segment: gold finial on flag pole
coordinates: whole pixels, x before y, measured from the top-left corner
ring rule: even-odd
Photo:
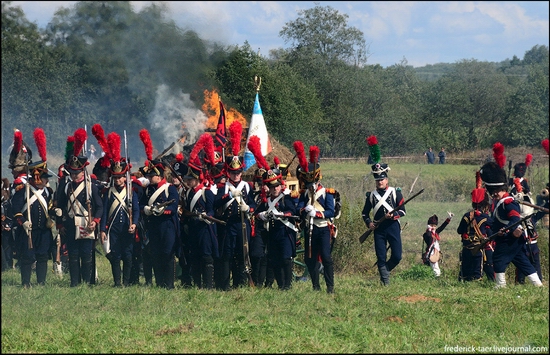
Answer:
[[[256,75],[254,79],[254,83],[256,91],[259,92],[261,84],[261,77],[259,77]]]

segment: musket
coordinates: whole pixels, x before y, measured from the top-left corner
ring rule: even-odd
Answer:
[[[509,181],[511,177],[512,161],[512,160],[509,160],[508,169],[508,179]]]
[[[133,223],[132,218],[132,202],[133,204],[132,197],[133,193],[132,189],[132,185],[130,173],[130,160],[128,154],[127,141],[126,130],[124,130],[124,135],[125,153],[127,166],[128,168],[126,172],[126,192],[127,204],[129,220],[130,227]]]
[[[182,215],[188,217],[200,217],[212,222],[217,223],[224,225],[228,224],[224,221],[208,215],[202,215],[198,213],[191,212],[184,208],[182,208]]]
[[[267,218],[270,219],[274,219],[278,220],[285,219],[300,220],[301,218],[300,216],[288,215],[280,215],[278,216],[273,213],[273,211],[269,211],[267,214]]]
[[[281,171],[281,175],[285,178],[288,173],[290,167],[297,155],[298,154],[294,154],[293,158],[291,160],[287,165],[287,167],[283,170]]]
[[[497,232],[488,237],[483,240],[482,240],[480,244],[474,245],[472,249],[470,249],[472,255],[476,255],[479,251],[482,248],[489,242],[493,240],[498,236],[503,234],[501,234],[501,230],[505,234],[507,233],[513,228],[521,224],[531,218],[534,214],[531,214],[527,216],[522,218],[518,221],[508,226],[502,228]]]
[[[93,220],[92,216],[91,199],[91,180],[88,181],[89,175],[88,175],[86,167],[84,167],[84,188],[86,192],[86,202],[88,214],[88,228],[89,228]],[[90,190],[88,189],[88,185],[90,185]]]
[[[530,203],[522,200],[516,200],[518,203],[531,207],[535,209],[537,209],[546,213],[549,213],[549,209],[544,207],[533,204]]]
[[[28,152],[26,152],[26,182],[25,186],[26,190],[27,214],[27,219],[31,225],[32,227],[30,208],[31,208],[30,203],[30,195],[29,168],[28,164],[29,164]],[[29,250],[33,249],[32,234],[32,230],[28,230],[30,231],[27,231],[28,239],[28,248]]]
[[[380,220],[376,221],[373,222],[374,226],[374,229],[370,229],[370,228],[364,233],[360,236],[359,240],[361,244],[362,244],[373,231],[373,230],[377,228],[384,220],[386,220],[388,214],[392,214],[403,206],[410,201],[425,191],[422,188],[421,190],[406,200],[401,203],[395,208],[391,211],[384,215]]]
[[[251,275],[252,271],[250,258],[249,253],[248,239],[246,222],[245,221],[245,213],[241,207],[244,202],[242,196],[240,196],[238,201],[241,217],[241,222],[243,242],[243,255],[245,267],[245,270],[244,270],[248,277],[248,283],[250,287],[255,287],[254,282]]]
[[[312,245],[313,229],[313,225],[314,217],[310,217],[309,222],[309,231],[308,250],[308,258],[312,258]],[[311,195],[310,203],[313,207],[314,202],[315,194],[313,186],[309,188],[309,191]]]

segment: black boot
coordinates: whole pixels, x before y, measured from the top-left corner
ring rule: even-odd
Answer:
[[[283,267],[284,281],[284,285],[283,289],[286,290],[290,290],[291,288],[292,283],[293,279],[293,263],[291,259],[285,259],[284,262]]]
[[[166,289],[174,289],[175,273],[176,268],[175,267],[175,260],[174,255],[171,255],[166,262],[164,280],[164,284]]]
[[[133,261],[132,258],[128,258],[123,260],[123,274],[122,279],[123,284],[125,287],[131,285],[131,274],[133,265]]]
[[[310,277],[312,282],[313,290],[318,291],[320,291],[319,275],[320,275],[318,264],[316,259],[306,259],[306,263]]]
[[[36,270],[37,278],[37,283],[40,285],[45,285],[47,272],[47,268],[48,256],[46,255],[38,255],[37,258]]]
[[[32,271],[32,263],[25,262],[21,262],[20,265],[22,286],[25,288],[29,288],[30,287],[30,283]]]
[[[206,289],[213,289],[214,287],[214,269],[213,258],[210,256],[204,256],[202,259],[202,266],[201,264],[203,283],[203,287]]]
[[[112,260],[111,262],[111,266],[114,283],[114,287],[121,287],[121,270],[120,261]]]
[[[323,272],[325,281],[327,288],[327,293],[334,293],[334,278],[333,263],[331,259],[329,262],[325,262]]]
[[[82,261],[81,268],[80,270],[83,282],[85,282],[89,284],[91,283],[92,267],[92,255],[86,255],[82,257]]]
[[[79,285],[80,283],[80,261],[78,255],[70,255],[69,258],[69,269],[71,284],[70,282],[70,287],[75,287]]]
[[[390,273],[387,269],[386,266],[380,266],[382,267],[378,267],[380,276],[381,283],[386,286],[390,284],[389,277],[390,277]]]
[[[229,259],[230,258],[225,257],[221,262],[220,281],[221,290],[225,291],[229,291],[231,289],[230,286],[230,267],[231,263]]]

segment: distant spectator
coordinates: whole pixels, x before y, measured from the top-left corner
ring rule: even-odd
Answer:
[[[438,154],[439,160],[439,164],[445,164],[446,154],[443,147],[442,147],[440,152]]]
[[[424,153],[424,154],[427,158],[427,163],[430,164],[434,164],[435,159],[435,155],[431,147],[430,146],[429,150]]]

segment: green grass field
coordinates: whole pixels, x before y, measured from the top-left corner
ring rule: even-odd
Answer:
[[[361,245],[357,239],[366,229],[361,217],[365,193],[375,187],[369,168],[364,162],[331,163],[322,163],[323,184],[341,191],[343,206],[342,216],[337,222],[340,231],[333,250],[336,271],[334,295],[326,294],[323,281],[321,292],[313,292],[310,281],[294,283],[292,290],[284,292],[277,289],[244,288],[227,292],[177,288],[171,291],[142,285],[125,288],[113,288],[109,264],[105,256],[97,255],[99,282],[94,286],[83,285],[70,289],[68,274],[61,280],[51,272],[45,286],[22,289],[18,271],[12,270],[2,273],[2,353],[446,353],[549,353],[548,230],[538,226],[543,268],[544,287],[536,288],[529,284],[514,285],[512,265],[507,270],[508,288],[495,290],[489,281],[458,283],[458,253],[461,247],[460,238],[456,232],[458,220],[470,207],[469,195],[475,184],[475,171],[480,166],[460,165],[391,164],[390,185],[401,187],[406,198],[424,187],[425,192],[406,206],[407,216],[402,220],[403,260],[392,273],[390,287],[381,287],[371,238]],[[447,211],[455,212],[455,218],[442,234],[442,277],[436,281],[430,268],[421,264],[422,237],[428,217],[434,213],[444,220]],[[548,180],[548,164],[531,170],[528,176],[533,191],[539,192]]]

